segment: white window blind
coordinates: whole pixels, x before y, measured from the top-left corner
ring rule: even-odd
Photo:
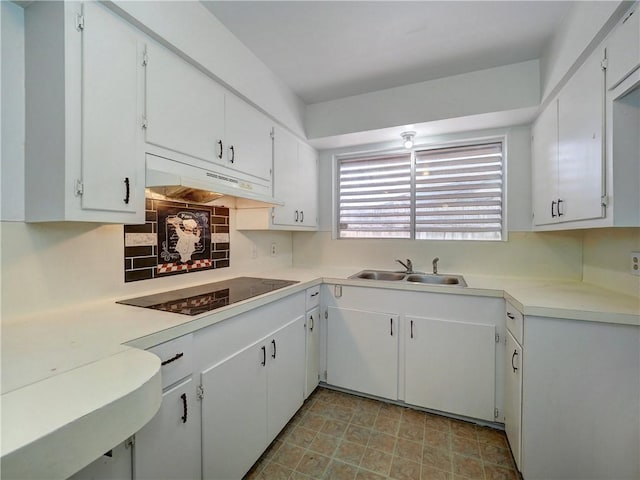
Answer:
[[[400,238],[454,240],[501,240],[503,228],[503,161],[502,142],[418,150],[412,154],[408,152],[353,158],[338,159],[338,238]]]
[[[416,151],[415,156],[415,239],[500,240],[502,235],[502,204],[503,176],[502,143],[489,144]]]
[[[339,238],[411,238],[411,157],[409,153],[354,159],[344,159],[339,162]]]

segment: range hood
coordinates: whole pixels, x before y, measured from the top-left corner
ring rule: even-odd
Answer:
[[[214,168],[206,168],[193,165],[147,153],[146,158],[146,188],[170,198],[200,203],[206,203],[222,196],[230,196],[251,201],[237,206],[256,207],[256,202],[265,207],[285,204],[283,202],[272,197],[270,184],[266,182],[253,181],[246,175],[233,171],[222,166]]]

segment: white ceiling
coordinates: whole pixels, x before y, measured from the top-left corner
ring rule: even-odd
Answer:
[[[551,37],[570,8],[571,1],[247,1],[202,1],[208,9],[307,104],[315,103],[482,69],[539,58],[545,44]]]

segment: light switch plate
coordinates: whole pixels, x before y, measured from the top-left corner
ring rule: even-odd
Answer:
[[[640,276],[640,252],[631,252],[630,258],[630,262],[631,274],[633,275]]]

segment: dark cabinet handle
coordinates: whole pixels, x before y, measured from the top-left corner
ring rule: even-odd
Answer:
[[[299,220],[299,211],[297,210],[295,210],[295,222],[298,222]]]
[[[509,312],[506,313],[506,314],[508,318],[512,320],[515,319],[515,316]]]
[[[162,362],[161,363],[162,366],[166,365],[175,361],[181,358],[184,354],[182,352],[175,355],[175,356]]]
[[[230,162],[233,163],[234,163],[235,157],[235,150],[233,145],[232,145],[229,147],[231,152],[231,157]]]
[[[300,222],[303,223],[304,221],[304,212],[302,211],[300,211]]]
[[[514,364],[514,360],[515,358],[518,354],[517,350],[514,350],[513,354],[512,355],[511,363],[513,370],[514,374],[518,369]]]
[[[390,318],[390,335],[393,336],[393,318]]]
[[[262,366],[265,366],[266,364],[266,347],[263,345],[261,348],[263,355],[263,359],[261,363]]]
[[[310,331],[313,331],[314,325],[314,320],[313,315],[310,315]]]
[[[185,393],[181,394],[181,396],[183,404],[183,415],[181,418],[183,423],[186,423],[187,421],[188,408],[187,403],[187,398]]]
[[[561,209],[561,205],[563,202],[563,200],[559,199],[558,198],[557,205],[557,211],[558,217],[562,216],[564,215]]]
[[[217,144],[219,147],[219,151],[218,156],[217,154],[218,159],[222,159],[223,153],[223,144],[221,140],[218,140]]]
[[[129,204],[130,198],[130,182],[129,177],[125,177],[124,181],[125,187],[125,195],[124,202],[125,204]]]
[[[272,358],[275,359],[276,357],[276,341],[274,340],[271,341],[273,349]]]
[[[554,208],[556,204],[556,201],[552,201],[551,206],[551,214],[552,218],[555,218],[556,216]]]
[[[316,292],[310,295],[310,297],[314,297],[318,295],[319,295],[319,291]]]
[[[413,329],[413,325],[414,323],[412,319],[410,322],[410,338],[412,339],[414,338]]]

